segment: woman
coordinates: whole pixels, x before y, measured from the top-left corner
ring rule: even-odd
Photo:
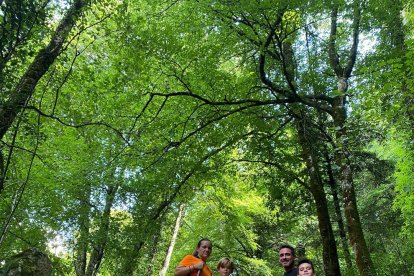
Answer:
[[[298,263],[298,276],[316,276],[315,269],[314,271],[314,266],[312,261],[308,259],[301,259]]]
[[[206,263],[207,259],[208,259],[212,252],[212,242],[208,239],[204,238],[199,241],[195,250],[192,255],[188,255],[184,257],[184,259],[180,262],[175,271],[174,276],[185,276],[189,275],[194,276],[212,276],[212,272]]]

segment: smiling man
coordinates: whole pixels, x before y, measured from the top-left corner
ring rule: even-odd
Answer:
[[[298,274],[298,270],[295,266],[295,261],[294,263],[295,257],[295,251],[293,247],[287,244],[284,244],[279,247],[279,261],[285,270],[283,276],[295,276]]]

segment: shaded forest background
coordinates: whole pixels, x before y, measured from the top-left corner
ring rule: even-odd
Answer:
[[[0,258],[2,266],[10,256],[29,248],[36,248],[48,254],[53,263],[53,275],[170,275],[182,257],[192,252],[199,238],[208,237],[213,241],[213,253],[208,262],[212,268],[222,256],[230,256],[238,266],[233,275],[281,275],[277,254],[277,245],[287,242],[297,247],[299,256],[306,256],[315,261],[318,275],[414,275],[414,164],[413,1],[385,0],[346,1],[334,0],[300,1],[254,0],[223,1],[145,0],[105,1],[0,0]]]

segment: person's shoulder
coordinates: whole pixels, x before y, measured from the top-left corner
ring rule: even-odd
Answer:
[[[183,259],[191,259],[192,260],[197,259],[195,256],[191,255],[186,255],[186,257],[185,255]]]
[[[200,261],[200,259],[192,255],[186,255],[182,260],[180,263],[181,264],[185,264],[183,265],[190,264],[196,263]]]
[[[294,267],[296,268],[294,268],[291,270],[287,272],[284,272],[283,276],[296,276],[298,272],[298,268]]]

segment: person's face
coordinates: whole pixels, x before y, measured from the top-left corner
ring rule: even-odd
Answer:
[[[210,241],[202,241],[200,245],[197,249],[198,256],[204,261],[211,255],[212,251],[212,245]]]
[[[284,268],[287,269],[293,267],[294,263],[294,257],[292,254],[292,253],[291,249],[287,248],[281,248],[279,252],[279,261]]]
[[[302,263],[298,268],[298,275],[301,276],[314,276],[315,274],[312,268],[311,264],[307,263]]]
[[[229,276],[232,272],[230,268],[224,267],[221,266],[218,270],[220,276]]]

